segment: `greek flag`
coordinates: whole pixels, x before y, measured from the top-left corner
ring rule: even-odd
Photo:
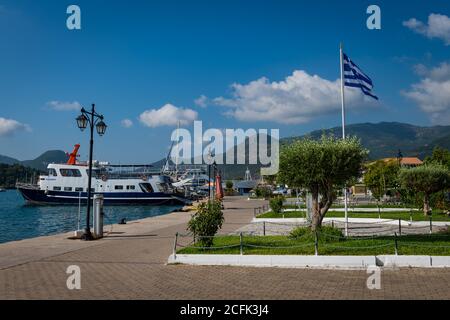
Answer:
[[[378,100],[378,98],[372,91],[373,87],[373,83],[371,79],[344,53],[343,55],[344,71],[345,86],[351,87],[360,88],[364,94]]]

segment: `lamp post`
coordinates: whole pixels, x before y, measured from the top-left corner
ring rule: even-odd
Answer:
[[[398,166],[401,167],[401,163],[403,158],[403,155],[400,149],[399,148],[397,158]]]
[[[216,183],[217,183],[216,177],[217,173],[217,165],[216,161],[214,161],[213,166],[213,184],[214,182],[213,189],[213,200],[215,200],[217,187]]]
[[[89,124],[90,134],[90,142],[88,172],[87,205],[86,226],[85,231],[81,238],[83,240],[87,241],[94,240],[90,230],[90,220],[91,198],[92,172],[93,150],[93,146],[94,142],[93,138],[94,134],[94,125],[96,128],[97,133],[101,136],[105,134],[107,126],[103,121],[104,117],[100,115],[95,112],[95,104],[92,104],[92,108],[91,111],[86,111],[83,107],[81,110],[81,115],[76,118],[77,124],[81,131],[84,131]]]
[[[211,148],[209,148],[207,157],[208,161],[208,201],[211,201],[211,163],[212,157]]]

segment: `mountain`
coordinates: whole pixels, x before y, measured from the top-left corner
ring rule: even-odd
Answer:
[[[0,156],[0,163],[3,164],[11,165],[20,163],[20,161],[16,159],[9,157],[1,155]]]
[[[411,156],[423,159],[432,152],[436,145],[450,150],[450,126],[439,126],[423,127],[404,123],[392,122],[382,122],[380,123],[367,123],[355,124],[346,126],[346,134],[360,138],[363,146],[369,150],[369,159],[371,160],[389,157],[396,157],[398,153],[400,149],[404,157]],[[67,161],[67,156],[64,151],[54,150],[46,152],[34,160],[20,161],[13,158],[0,155],[0,163],[11,164],[18,164],[40,170],[45,170],[48,163],[62,163]],[[234,179],[243,178],[248,167],[253,177],[258,177],[260,165],[220,165],[219,169],[225,173],[225,179]],[[328,129],[314,131],[302,136],[284,138],[280,140],[281,145],[291,143],[296,139],[307,137],[318,139],[324,134],[332,134],[337,137],[341,137],[341,126]],[[165,158],[152,164],[157,168],[162,167],[165,163]],[[248,159],[248,148],[246,148],[246,159]]]
[[[413,157],[418,157],[422,159],[431,154],[433,149],[437,146],[446,148],[450,148],[450,126],[438,126],[426,127],[416,126],[409,124],[394,122],[382,122],[377,124],[371,123],[356,124],[346,126],[346,134],[360,138],[362,145],[370,151],[369,156],[371,160],[389,157],[396,157],[400,149],[404,157],[410,156]],[[281,143],[289,143],[296,139],[308,136],[318,140],[323,134],[332,134],[338,137],[342,137],[342,130],[340,126],[326,130],[317,130],[300,137],[293,137],[281,139]]]
[[[40,170],[46,170],[48,164],[51,163],[64,163],[67,161],[68,157],[65,152],[58,150],[51,150],[53,151],[48,151],[44,153],[37,158],[33,160],[28,160],[20,162],[23,166],[28,167],[34,168]]]
[[[49,163],[62,163],[66,162],[68,158],[65,152],[58,150],[51,150],[53,151],[48,151],[44,153],[35,159],[33,160],[28,160],[22,161],[12,158],[0,155],[0,163],[11,165],[14,164],[20,164],[20,165],[38,170],[45,171]]]
[[[363,146],[369,150],[369,160],[373,160],[390,157],[397,157],[399,149],[404,157],[418,157],[422,159],[431,154],[434,148],[439,146],[450,150],[450,126],[442,126],[422,127],[404,123],[392,122],[382,122],[380,123],[367,123],[355,124],[346,126],[346,134],[352,136],[356,136],[361,139]],[[260,165],[220,165],[219,168],[224,174],[224,179],[236,179],[243,178],[248,167],[253,177],[259,177]],[[291,144],[294,140],[309,137],[314,139],[318,139],[324,134],[328,135],[332,134],[338,137],[342,136],[342,127],[335,127],[329,129],[313,131],[305,135],[301,136],[284,138],[280,139],[280,144]],[[153,164],[156,168],[165,163],[164,159]],[[246,157],[248,160],[248,148],[246,148]]]

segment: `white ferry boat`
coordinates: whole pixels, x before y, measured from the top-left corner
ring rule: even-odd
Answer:
[[[91,194],[103,194],[105,205],[168,205],[187,204],[188,200],[175,192],[169,176],[162,175],[157,172],[151,171],[152,166],[144,165],[111,165],[107,163],[93,162]],[[37,184],[17,183],[16,187],[27,202],[37,204],[78,204],[87,202],[87,188],[89,175],[87,163],[83,164],[76,162],[76,150],[66,164],[48,164],[48,175],[41,175]]]

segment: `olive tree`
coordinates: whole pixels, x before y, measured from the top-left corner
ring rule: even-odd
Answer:
[[[380,210],[379,203],[389,188],[396,187],[398,179],[398,173],[400,168],[398,164],[395,160],[387,161],[379,160],[371,163],[366,166],[366,170],[364,174],[364,182],[367,187],[371,192],[373,196],[377,201],[377,207],[380,215]]]
[[[402,187],[409,189],[417,193],[423,193],[423,210],[425,216],[431,213],[430,205],[430,196],[435,193],[450,188],[450,172],[445,166],[433,163],[413,168],[403,168],[400,170],[399,177]]]
[[[325,216],[332,204],[334,199],[334,192],[337,187],[344,187],[350,179],[360,176],[363,164],[368,152],[362,146],[360,142],[355,136],[344,140],[338,139],[333,136],[322,136],[321,140],[313,140],[309,138],[296,141],[289,145],[283,147],[280,154],[280,168],[278,176],[279,180],[293,188],[303,188],[312,194],[312,230],[320,227]]]
[[[389,161],[388,162],[381,160],[369,164],[366,167],[366,171],[364,174],[364,182],[366,186],[370,189],[374,197],[379,201],[384,196],[389,188],[396,187],[397,179],[398,175],[399,167],[395,160]]]
[[[195,236],[198,237],[199,241],[203,246],[208,247],[212,246],[213,242],[213,238],[221,227],[224,221],[224,216],[222,210],[222,205],[220,201],[210,201],[199,204],[197,212],[193,215],[188,223],[188,230],[194,233]]]

